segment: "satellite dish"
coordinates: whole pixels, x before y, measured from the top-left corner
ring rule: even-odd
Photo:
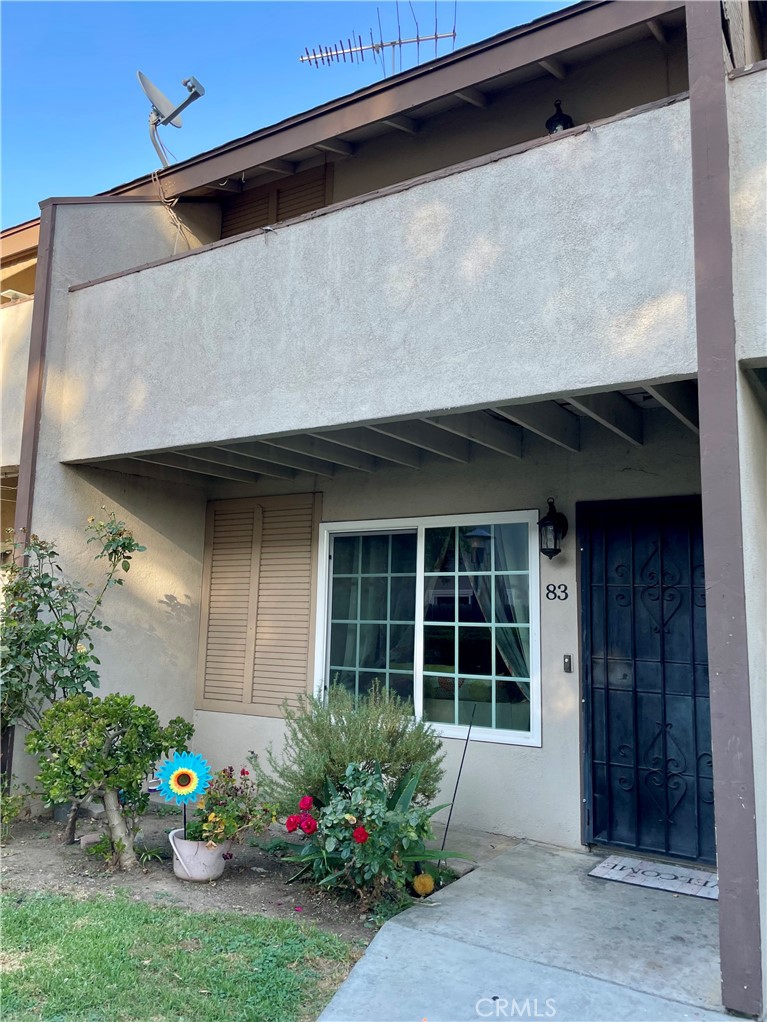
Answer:
[[[181,128],[182,124],[181,112],[194,101],[204,95],[205,91],[201,84],[192,76],[182,81],[189,93],[185,100],[176,106],[139,70],[137,76],[142,89],[152,105],[149,117],[149,127],[151,141],[164,167],[169,166],[164,147],[157,134],[157,127],[169,124],[177,128]]]
[[[138,71],[137,76],[142,89],[152,105],[158,116],[161,122],[169,123],[178,128],[182,128],[182,120],[180,116],[168,117],[176,111],[170,100],[153,84],[149,78],[140,71]]]

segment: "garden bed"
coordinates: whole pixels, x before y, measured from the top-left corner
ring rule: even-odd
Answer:
[[[167,832],[180,825],[180,816],[150,813],[142,818],[143,837],[138,846],[163,854],[162,862],[150,857],[141,868],[127,873],[110,870],[102,858],[83,852],[78,844],[67,846],[59,842],[63,827],[46,818],[14,823],[10,840],[0,849],[4,891],[63,893],[82,897],[120,893],[134,900],[201,911],[226,911],[315,924],[318,928],[364,947],[372,938],[376,927],[351,896],[323,891],[305,882],[285,883],[296,872],[296,866],[245,842],[234,847],[234,855],[220,881],[199,884],[181,881],[173,875]],[[77,834],[99,833],[101,828],[87,821],[80,821]]]

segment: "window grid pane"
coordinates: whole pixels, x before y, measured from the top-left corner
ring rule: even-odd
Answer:
[[[337,560],[343,571],[335,572],[336,558],[332,563],[332,574],[330,620],[331,626],[347,624],[354,627],[354,655],[345,654],[346,663],[334,663],[332,653],[328,671],[331,682],[336,678],[357,697],[369,691],[376,677],[388,692],[392,687],[402,696],[413,699],[413,664],[398,660],[391,664],[392,625],[414,627],[415,615],[414,598],[409,616],[401,616],[405,610],[401,592],[398,602],[399,617],[392,622],[392,578],[414,578],[415,560],[410,571],[393,571],[393,534],[379,534],[356,537],[335,537],[342,540],[342,556]],[[342,600],[343,587],[338,584],[347,580],[356,596],[352,609],[352,599]],[[399,541],[397,565],[402,567],[408,557]],[[343,616],[354,608],[354,617]]]
[[[438,620],[440,628],[453,628],[453,667],[443,663],[432,665],[424,658],[424,718],[446,723],[466,724],[472,715],[470,694],[476,695],[475,725],[484,727],[509,729],[512,721],[516,730],[530,730],[528,695],[527,713],[510,714],[505,701],[499,718],[499,690],[505,694],[510,683],[521,682],[529,693],[530,671],[530,622],[517,621],[517,607],[509,605],[510,620],[497,604],[500,577],[512,576],[529,579],[529,570],[509,569],[506,557],[499,557],[500,530],[504,529],[515,547],[511,554],[516,565],[522,560],[520,552],[521,540],[527,545],[526,526],[518,527],[478,525],[427,530],[425,568],[434,568],[435,557],[446,548],[457,551],[445,571],[425,570],[425,594],[424,617],[427,622]],[[438,579],[453,579],[456,596],[451,620],[447,614],[437,613],[429,598],[440,590]],[[487,673],[473,673],[464,669],[470,664],[488,667]],[[446,719],[446,698],[452,698],[452,719]],[[480,629],[489,636],[489,648],[484,652]],[[477,631],[478,646],[473,643],[472,630]],[[465,643],[462,663],[461,638]],[[526,673],[521,673],[518,667],[526,667]],[[427,624],[426,650],[429,637]]]

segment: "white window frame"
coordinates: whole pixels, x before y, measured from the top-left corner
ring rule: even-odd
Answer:
[[[321,523],[318,548],[318,571],[317,626],[315,632],[315,669],[314,692],[319,699],[325,696],[330,626],[330,550],[333,537],[338,534],[362,535],[366,533],[408,531],[417,530],[417,548],[414,666],[414,701],[417,719],[421,719],[423,710],[423,672],[424,576],[423,566],[425,528],[445,526],[498,525],[528,523],[530,622],[530,694],[531,724],[529,733],[473,726],[470,739],[482,742],[532,747],[541,747],[540,577],[538,527],[539,512],[535,510],[513,511],[387,519],[328,522]],[[429,722],[440,736],[465,740],[468,726]]]

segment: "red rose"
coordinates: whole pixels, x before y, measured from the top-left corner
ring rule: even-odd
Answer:
[[[305,796],[300,799],[299,804],[299,810],[306,811],[312,808],[313,804],[313,798],[310,796]]]
[[[242,770],[241,768],[240,775],[241,777],[245,777],[249,776],[249,772],[247,769],[243,768]]]
[[[367,831],[363,826],[358,826],[353,832],[353,837],[355,842],[360,844],[364,844],[369,839],[369,835]]]
[[[286,818],[286,828],[289,833],[295,832],[298,828],[301,822],[301,818],[297,815],[292,815]]]
[[[302,818],[300,825],[303,832],[308,836],[316,832],[318,825],[316,819],[309,815],[307,815]]]

